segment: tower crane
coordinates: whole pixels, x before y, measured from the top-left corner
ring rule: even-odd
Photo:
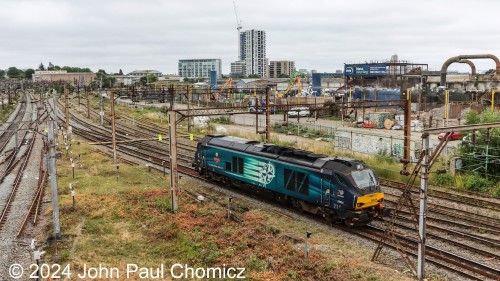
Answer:
[[[241,57],[240,34],[242,28],[242,24],[241,20],[238,16],[237,12],[236,5],[235,1],[233,0],[233,3],[236,20],[237,26],[238,38],[238,57],[241,62]]]

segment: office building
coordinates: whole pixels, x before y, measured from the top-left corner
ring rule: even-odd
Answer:
[[[294,61],[271,61],[269,65],[269,78],[283,78],[284,76],[289,77],[295,70],[295,65]]]
[[[222,74],[221,65],[221,59],[185,59],[183,60],[179,60],[178,67],[179,77],[196,78],[202,78],[200,77],[209,78],[210,76],[210,71],[217,71],[217,77],[220,78]]]
[[[245,75],[245,61],[236,61],[231,63],[231,71],[230,73],[231,77],[237,77],[243,75]]]

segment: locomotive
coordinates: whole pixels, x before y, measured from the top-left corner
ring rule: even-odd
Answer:
[[[248,188],[261,192],[265,192],[273,196],[275,200],[289,204],[296,208],[315,214],[321,215],[333,222],[352,225],[364,225],[376,218],[380,218],[388,214],[388,209],[383,208],[384,194],[381,189],[376,173],[360,160],[345,158],[332,157],[294,148],[262,143],[242,138],[222,135],[206,135],[197,145],[193,166],[200,174],[209,179],[242,188]]]

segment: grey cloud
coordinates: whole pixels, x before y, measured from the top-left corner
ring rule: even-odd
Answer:
[[[26,0],[20,1],[4,0],[0,12],[0,24],[2,31],[0,49],[0,69],[15,65],[21,67],[36,67],[40,61],[71,65],[116,71],[120,68],[127,72],[139,68],[152,68],[168,73],[177,73],[177,60],[185,58],[222,58],[224,73],[229,72],[229,63],[237,59],[237,37],[235,17],[232,0],[186,0],[182,1],[162,0],[135,1],[131,0],[85,1],[41,0]],[[430,1],[371,1],[367,0],[349,1],[303,0],[280,1],[274,0],[236,0],[237,7],[244,29],[262,29],[267,31],[267,53],[270,60],[287,59],[296,61],[297,67],[330,71],[342,68],[345,62],[362,62],[377,59],[387,59],[396,52],[401,59],[430,64],[431,68],[438,69],[447,58],[458,54],[493,53],[499,56],[500,36],[495,19],[500,6],[500,2],[492,0],[472,1]],[[493,68],[493,64],[486,60],[478,60],[476,64],[479,70]],[[465,66],[453,64],[451,68],[467,70]]]

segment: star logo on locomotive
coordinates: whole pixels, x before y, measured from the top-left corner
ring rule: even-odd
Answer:
[[[275,176],[275,169],[274,165],[269,162],[267,164],[266,162],[262,168],[261,168],[259,176],[260,178],[260,182],[264,184],[265,185],[269,184],[274,178]]]

